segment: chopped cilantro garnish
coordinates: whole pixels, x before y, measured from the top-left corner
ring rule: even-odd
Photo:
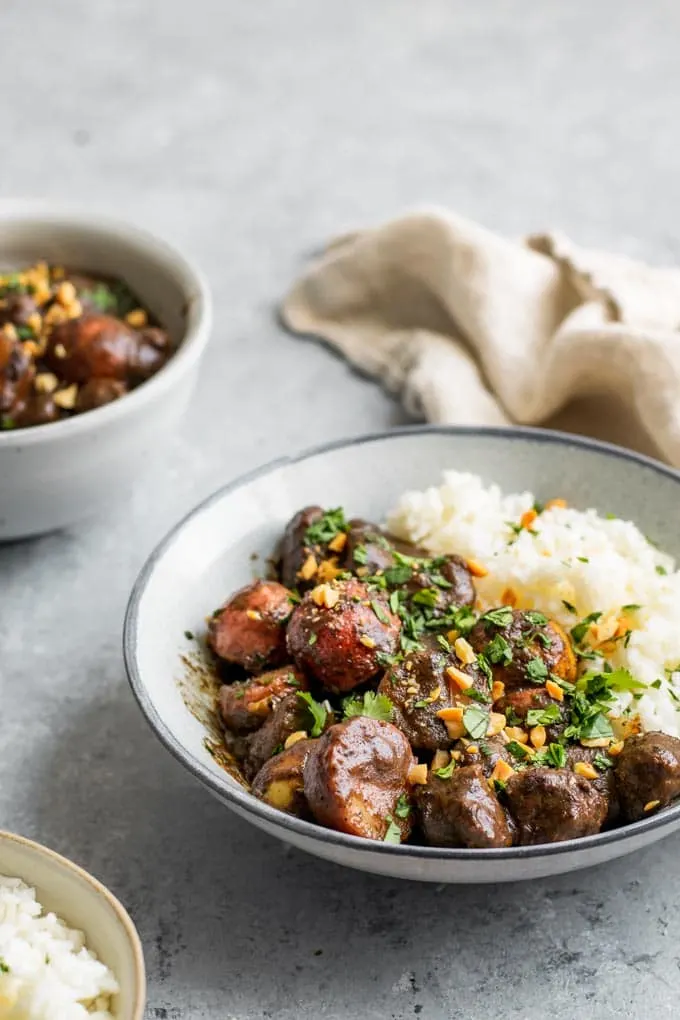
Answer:
[[[468,734],[474,739],[478,739],[485,736],[489,725],[489,711],[475,704],[466,707],[463,713],[463,723]]]
[[[387,829],[383,838],[384,842],[397,845],[401,843],[401,830],[399,826],[389,814],[386,818],[388,824]]]
[[[478,703],[487,704],[491,702],[491,699],[489,695],[472,687],[470,687],[465,690],[465,696]]]
[[[184,634],[184,635],[187,640],[193,640],[194,638],[194,634],[190,631],[185,629]]]
[[[498,632],[486,646],[484,653],[489,662],[500,665],[506,665],[512,662],[513,656],[512,645]]]
[[[404,564],[387,568],[384,573],[385,580],[390,587],[398,586],[406,583],[412,578],[413,570],[410,566]]]
[[[312,727],[310,730],[310,737],[316,737],[320,736],[324,729],[328,716],[328,712],[324,704],[317,703],[309,692],[298,692],[298,698],[304,702],[309,710],[312,720]]]
[[[601,771],[605,771],[608,769],[613,767],[613,762],[610,757],[602,753],[597,753],[593,759],[593,765]]]
[[[434,775],[442,779],[450,779],[456,767],[456,761],[452,758],[449,763],[441,768],[434,770]]]
[[[361,695],[354,695],[343,699],[342,706],[345,719],[359,716],[363,716],[388,722],[391,718],[393,706],[391,700],[385,695],[369,691]]]
[[[521,744],[516,741],[511,741],[505,745],[505,750],[513,756],[517,760],[522,761],[530,757],[531,757],[531,752]]]
[[[549,673],[546,663],[539,657],[535,657],[527,663],[525,670],[527,676],[532,683],[543,684],[548,677]]]
[[[375,615],[382,624],[388,625],[390,621],[383,608],[379,603],[374,600],[371,603],[371,607]]]
[[[411,806],[405,794],[401,794],[396,803],[394,814],[401,819],[406,819],[409,815],[411,810]]]
[[[551,763],[557,768],[564,768],[567,761],[567,756],[566,751],[563,745],[558,743],[550,743],[548,747],[548,757]]]
[[[361,565],[365,565],[368,559],[368,555],[367,550],[365,546],[360,544],[354,549],[353,554],[353,561]]]
[[[445,652],[450,654],[452,651],[452,647],[450,643],[444,635],[438,634],[436,637],[437,642],[439,645]]]
[[[376,652],[376,660],[380,666],[387,668],[398,664],[404,658],[400,655],[391,655],[381,651]]]
[[[563,605],[567,611],[575,615],[577,614],[577,610],[575,606],[566,600],[562,600]]]
[[[342,506],[327,511],[316,521],[307,528],[305,534],[305,541],[311,545],[321,545],[329,542],[341,532],[347,532],[349,528]]]
[[[538,627],[547,625],[549,621],[547,617],[542,613],[532,610],[524,611],[524,617],[533,625]]]
[[[560,716],[560,711],[556,703],[550,703],[545,708],[533,709],[528,710],[526,716],[526,722],[529,727],[549,725],[559,720]]]
[[[316,643],[318,639],[318,635],[314,632],[312,633],[311,633],[308,639],[308,645],[311,646],[315,644]]]
[[[576,625],[572,628],[570,632],[573,639],[577,644],[581,643],[585,637],[588,630],[591,624],[596,622],[601,618],[602,614],[601,612],[593,612],[585,617]]]
[[[480,618],[485,624],[489,623],[501,628],[505,629],[512,623],[513,615],[513,609],[509,606],[506,606],[490,610],[483,614]]]
[[[399,614],[400,604],[400,599],[398,591],[394,591],[390,596],[389,603],[391,611],[395,614]]]
[[[10,973],[10,967],[3,958],[0,958],[0,972],[5,973]]]
[[[439,592],[433,588],[422,588],[415,593],[412,597],[412,602],[418,605],[421,605],[433,608],[437,606],[439,599]]]
[[[667,572],[666,568],[661,565],[656,565],[655,569],[658,575],[663,576],[667,576]]]

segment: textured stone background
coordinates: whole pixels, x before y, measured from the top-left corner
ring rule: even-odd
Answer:
[[[158,464],[131,504],[87,528],[0,550],[1,825],[44,840],[94,871],[127,902],[144,938],[149,974],[149,1018],[175,1020],[277,1017],[286,1020],[329,1018],[571,1018],[672,1017],[680,988],[678,838],[606,868],[525,886],[439,889],[364,877],[289,851],[231,815],[194,784],[151,737],[127,689],[119,651],[122,614],[131,583],[154,542],[199,498],[245,468],[305,445],[402,421],[398,406],[317,345],[293,340],[276,328],[272,307],[308,252],[330,235],[421,201],[448,203],[508,233],[557,226],[581,240],[665,262],[679,258],[680,154],[678,123],[680,9],[676,2],[447,0],[257,0],[62,0],[6,0],[0,5],[2,125],[1,194],[75,199],[129,216],[186,247],[203,263],[216,292],[216,326],[196,400],[168,460]]]

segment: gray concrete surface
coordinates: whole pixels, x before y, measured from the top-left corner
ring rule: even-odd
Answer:
[[[347,872],[287,850],[228,813],[190,780],[147,731],[128,690],[120,656],[121,621],[128,592],[144,558],[166,529],[200,497],[244,469],[304,445],[403,421],[399,406],[320,347],[287,337],[276,326],[272,306],[308,252],[329,235],[422,201],[446,202],[508,233],[557,225],[580,240],[663,261],[679,257],[680,153],[678,122],[680,7],[672,0],[586,2],[414,0],[191,0],[5,0],[0,7],[2,124],[0,193],[82,200],[159,230],[200,258],[216,291],[216,327],[195,402],[168,460],[158,464],[130,505],[78,530],[0,549],[1,825],[49,843],[98,874],[129,906],[144,939],[149,976],[149,1019],[366,1018],[570,1018],[672,1017],[680,988],[678,838],[608,867],[527,886],[455,889],[418,887]]]

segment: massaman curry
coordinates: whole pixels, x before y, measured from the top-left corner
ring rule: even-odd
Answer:
[[[509,603],[481,611],[474,585],[484,568],[454,555],[432,557],[363,520],[346,520],[343,510],[311,506],[300,511],[287,525],[281,544],[277,580],[258,580],[236,592],[209,618],[208,643],[229,682],[220,687],[219,706],[226,749],[238,762],[255,795],[280,810],[345,833],[389,843],[416,842],[442,847],[493,848],[556,842],[581,837],[648,816],[680,795],[680,740],[659,732],[642,733],[635,714],[611,712],[618,692],[639,686],[625,669],[590,669],[586,638],[590,620],[583,620],[568,632],[538,610],[521,611]]]
[[[123,281],[63,269],[41,262],[25,270],[0,275],[0,429],[11,430],[54,422],[113,402],[155,374],[171,356],[170,340]]]

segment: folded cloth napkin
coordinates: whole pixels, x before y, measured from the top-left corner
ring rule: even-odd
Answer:
[[[412,212],[384,225],[337,238],[296,283],[281,307],[283,322],[294,332],[316,335],[334,345],[358,368],[382,380],[387,388],[400,393],[408,410],[436,423],[557,425],[613,439],[657,454],[680,467],[680,268],[654,268],[616,255],[580,248],[559,234],[532,235],[520,241],[508,240],[452,212],[437,209]],[[555,418],[556,413],[569,406],[572,413]]]

